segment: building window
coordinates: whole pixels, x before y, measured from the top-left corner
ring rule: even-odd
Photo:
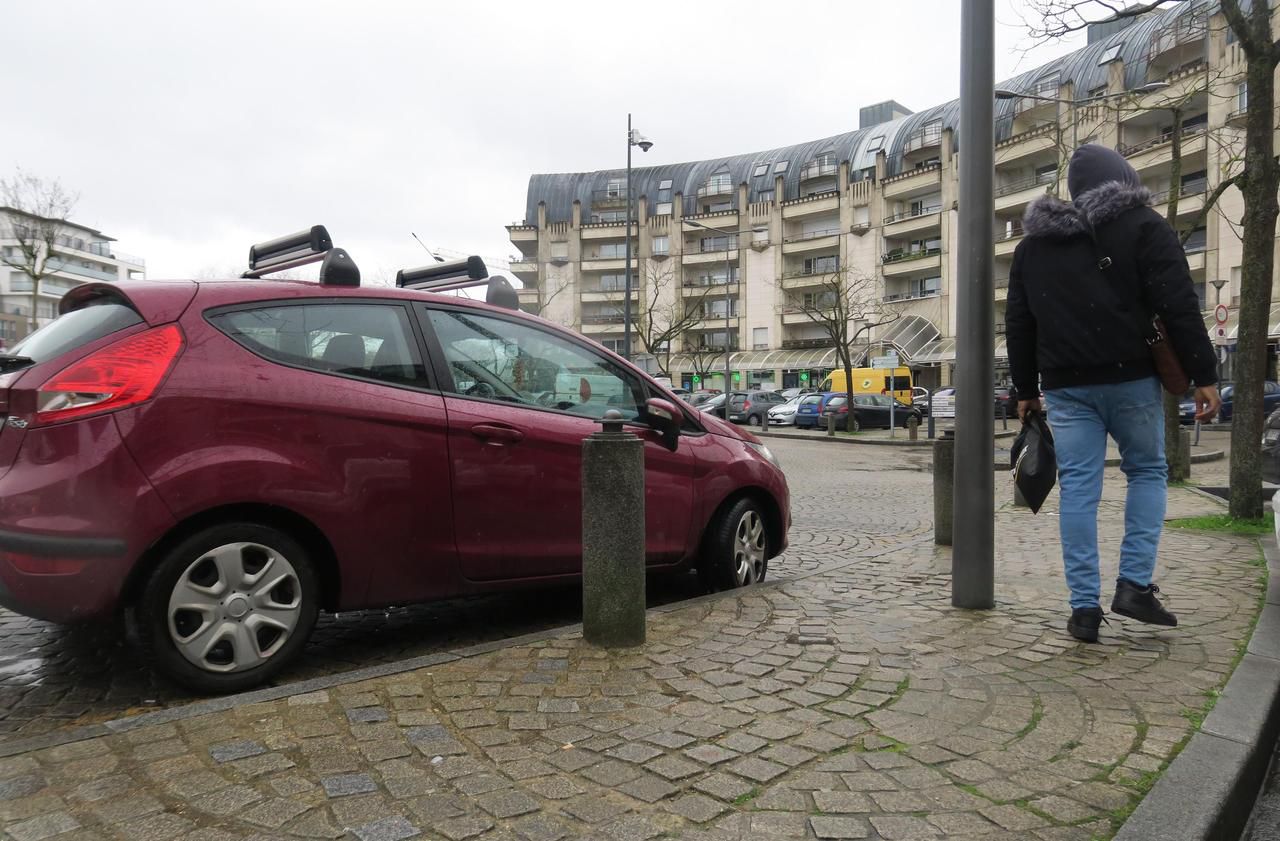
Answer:
[[[654,236],[651,241],[651,251],[653,255],[665,255],[669,254],[670,248],[670,243],[669,236]]]
[[[1121,41],[1105,49],[1098,62],[1098,66],[1106,64],[1119,58],[1119,56],[1125,42]]]
[[[550,246],[550,255],[552,260],[568,260],[568,242],[553,242]]]
[[[666,211],[660,210],[657,211],[658,215],[669,215],[671,212],[672,190],[671,188],[672,182],[669,178],[659,182],[657,199],[659,208],[666,207]]]
[[[625,222],[626,216],[625,211],[619,210],[614,211],[605,211],[592,214],[591,219],[592,223],[620,223]]]
[[[773,171],[775,175],[781,174],[786,172],[789,164],[786,160],[777,162],[774,166]]]
[[[753,174],[754,177],[760,177],[766,175],[769,169],[769,163],[759,163],[754,167]]]
[[[758,350],[766,350],[769,348],[768,327],[755,327],[753,330],[753,349]]]
[[[940,294],[941,281],[940,277],[920,279],[913,281],[913,291],[916,297],[926,297]]]
[[[1187,254],[1192,254],[1202,252],[1205,250],[1207,243],[1207,233],[1206,228],[1202,226],[1193,230],[1190,236],[1184,245],[1184,249]]]
[[[624,349],[624,339],[609,339],[607,338],[600,341],[601,345],[612,352],[621,354]]]
[[[700,240],[700,250],[703,252],[709,252],[733,250],[737,247],[736,236],[714,236],[712,237],[705,237]]]
[[[672,215],[673,206],[671,202],[660,202],[655,207],[655,216]]]
[[[614,177],[608,179],[606,193],[608,198],[625,198],[626,186],[625,178]]]
[[[775,195],[775,191],[772,189],[760,191],[757,196],[757,200],[761,202],[773,202]]]
[[[1036,183],[1041,184],[1051,183],[1057,178],[1058,168],[1058,164],[1054,163],[1041,166],[1035,168],[1034,174]]]
[[[866,150],[867,153],[873,153],[883,149],[885,139],[885,135],[878,135],[872,138]]]
[[[732,182],[730,173],[726,171],[714,173],[708,180],[707,183],[708,192],[718,192],[731,189]]]
[[[838,256],[834,255],[805,259],[803,263],[803,274],[815,274],[832,273],[838,270]]]
[[[1108,86],[1104,84],[1090,89],[1087,94],[1086,99],[1096,99],[1104,97],[1108,90]]]
[[[596,254],[594,259],[618,259],[626,257],[626,243],[603,243],[598,246]]]
[[[671,179],[664,179],[660,181],[658,186],[660,190],[670,190],[673,183]]]
[[[723,201],[719,202],[713,203],[704,206],[703,213],[712,213],[724,211],[728,211],[733,209],[733,203],[729,201]]]
[[[1246,110],[1248,105],[1248,87],[1247,82],[1243,82],[1237,85],[1237,98],[1236,109],[1242,112]]]
[[[600,276],[597,287],[597,291],[607,292],[616,291],[625,291],[625,274],[605,274]]]

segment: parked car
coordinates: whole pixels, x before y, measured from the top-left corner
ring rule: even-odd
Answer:
[[[1229,422],[1233,419],[1234,399],[1234,384],[1229,382],[1220,384],[1219,389],[1222,405],[1215,422]],[[1268,416],[1280,406],[1280,385],[1273,381],[1264,381],[1263,386],[1263,405],[1264,415]],[[1191,424],[1195,423],[1194,389],[1190,389],[1180,403],[1180,423]]]
[[[808,388],[793,387],[791,388],[782,389],[779,393],[789,400],[798,396],[813,393],[815,393],[816,389]]]
[[[794,423],[797,428],[814,428],[818,426],[821,412],[824,403],[830,395],[829,393],[813,393],[801,397],[798,403],[794,419]]]
[[[796,410],[803,396],[796,395],[785,402],[768,409],[768,422],[770,426],[782,426],[795,425]]]
[[[720,394],[722,392],[709,390],[698,390],[691,393],[687,402],[692,406],[699,407],[709,400]]]
[[[933,393],[930,411],[935,418],[955,418],[955,387],[944,387],[938,389]]]
[[[676,387],[671,387],[667,389],[675,396],[681,400],[687,403],[692,393],[687,389]]]
[[[323,227],[253,247],[251,271],[298,264],[300,253],[324,262],[320,282],[251,280],[87,283],[65,293],[57,318],[13,347],[0,365],[0,605],[27,616],[62,623],[130,615],[144,653],[165,675],[196,692],[238,691],[268,680],[300,655],[321,611],[356,610],[571,579],[581,574],[581,444],[612,408],[645,444],[647,562],[654,571],[696,567],[709,588],[726,588],[758,582],[786,543],[791,513],[786,480],[769,449],[745,431],[686,408],[639,368],[570,330],[515,309],[516,293],[501,279],[466,281],[487,274],[479,258],[400,273],[396,287],[363,286],[346,252],[330,249]],[[488,303],[429,292],[447,283],[488,283]]]
[[[911,406],[901,401],[894,400],[886,395],[854,394],[854,411],[859,427],[863,429],[889,429],[891,424],[891,404],[893,408],[892,422],[894,426],[905,428],[908,424],[908,418],[914,417],[919,421],[921,415]],[[838,394],[832,396],[824,405],[821,412],[822,423],[825,427],[827,415],[837,415],[837,430],[847,425],[845,419],[849,410],[846,395]]]
[[[722,393],[711,396],[696,407],[700,413],[708,414],[724,420],[725,414],[724,408],[728,395]]]
[[[1280,484],[1280,408],[1269,414],[1265,423],[1261,451],[1262,477],[1264,481],[1273,484]]]
[[[912,405],[921,412],[922,416],[928,416],[930,412],[930,394],[927,388],[915,385],[912,389]]]
[[[1010,418],[1017,418],[1017,399],[1012,389],[1006,386],[996,386],[994,390],[994,411],[997,418],[1006,416]]]
[[[730,405],[728,419],[732,422],[762,427],[767,424],[767,413],[771,408],[785,404],[787,400],[779,392],[758,390],[747,393],[741,403],[736,398],[736,394]]]

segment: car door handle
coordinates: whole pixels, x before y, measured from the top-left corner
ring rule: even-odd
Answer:
[[[524,438],[524,433],[513,427],[498,424],[480,423],[470,427],[471,433],[478,438],[487,441],[500,444],[512,444],[520,442]]]

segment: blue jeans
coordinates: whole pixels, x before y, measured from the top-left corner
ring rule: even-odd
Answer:
[[[1060,490],[1060,530],[1066,581],[1071,593],[1071,607],[1099,607],[1100,581],[1097,523],[1108,434],[1117,442],[1121,456],[1121,468],[1128,480],[1124,532],[1118,576],[1144,588],[1151,583],[1165,511],[1167,490],[1167,466],[1165,458],[1161,386],[1157,378],[1122,383],[1056,389],[1044,393],[1048,417],[1055,440]]]

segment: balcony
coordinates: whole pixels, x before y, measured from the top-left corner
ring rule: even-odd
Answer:
[[[48,264],[49,270],[98,280],[115,282],[121,279],[117,271],[107,271],[97,268],[83,266],[76,263],[70,263],[63,261],[56,261],[50,260]]]
[[[521,243],[523,242],[536,243],[538,238],[538,233],[536,225],[529,225],[520,224],[507,226],[510,241],[514,243]]]
[[[1248,111],[1247,106],[1231,111],[1226,118],[1226,123],[1231,125],[1242,126],[1247,122]]]
[[[782,349],[808,349],[827,348],[832,347],[831,339],[824,337],[820,338],[783,339],[781,343]]]
[[[822,320],[823,311],[820,309],[813,311],[814,318],[810,316],[803,307],[793,305],[789,305],[783,308],[782,319],[783,325],[798,325],[811,324]]]
[[[940,124],[933,124],[918,129],[907,137],[904,143],[903,154],[907,155],[919,150],[940,146],[942,135],[942,128]]]
[[[618,328],[625,323],[624,315],[619,313],[615,315],[583,315],[581,319],[581,332],[591,334],[618,332]],[[633,312],[633,323],[636,314]]]
[[[695,250],[687,250],[682,257],[682,265],[702,265],[737,261],[738,257],[738,250],[736,245],[731,248],[714,248],[705,251]]]
[[[781,203],[782,214],[784,219],[788,220],[804,216],[832,213],[838,211],[840,196],[839,191],[830,191],[788,200]]]
[[[510,272],[523,281],[536,280],[538,273],[538,265],[535,260],[527,259],[512,262],[510,265]]]
[[[939,270],[941,265],[941,248],[936,247],[912,251],[894,251],[882,256],[882,272],[886,277],[911,274],[918,272],[933,270]]]
[[[1123,157],[1130,158],[1171,143],[1173,131],[1164,131],[1154,137],[1129,145],[1122,145],[1118,150]],[[1208,128],[1205,124],[1201,123],[1183,127],[1183,142],[1182,153],[1184,157],[1195,152],[1204,150],[1204,142],[1192,143],[1196,148],[1189,148],[1189,143],[1198,139],[1202,142]],[[1148,160],[1145,155],[1142,162],[1144,166],[1165,161],[1161,160]],[[1132,166],[1138,167],[1138,163],[1131,161]]]
[[[939,228],[941,221],[942,205],[931,206],[914,208],[886,217],[884,221],[884,236],[889,237],[902,237],[923,231]]]
[[[721,282],[703,282],[699,280],[687,280],[681,285],[680,294],[685,297],[696,298],[704,297],[713,298],[722,298],[728,295],[737,295],[739,291],[739,283],[736,279],[728,284]]]
[[[609,221],[586,222],[581,225],[581,236],[583,240],[612,240],[625,241],[627,235],[626,224],[625,220]],[[633,252],[635,248],[635,238],[634,234],[635,222],[633,218]]]
[[[625,290],[620,288],[615,289],[596,286],[582,289],[580,299],[585,303],[616,302],[622,302],[626,296]],[[630,296],[633,300],[638,300],[640,291],[636,282],[637,278],[633,278],[633,286]]]
[[[1187,257],[1188,267],[1190,272],[1202,271],[1205,269],[1206,261],[1206,257],[1203,245],[1196,251],[1187,251]]]
[[[1178,214],[1197,213],[1203,208],[1207,190],[1207,181],[1196,181],[1183,185],[1178,194],[1179,199],[1178,208]],[[1174,194],[1174,190],[1166,190],[1152,194],[1151,201],[1152,206],[1160,209],[1161,216],[1165,214],[1167,205]]]
[[[735,191],[734,186],[730,183],[720,183],[719,182],[705,184],[697,189],[696,194],[698,198],[708,198],[732,195]]]
[[[694,331],[705,331],[724,330],[726,326],[726,319],[724,315],[711,312],[702,312],[700,313],[689,313],[688,315],[697,319],[688,325],[687,329]],[[730,314],[727,320],[728,327],[731,331],[736,329],[738,325],[738,314]]]
[[[1018,241],[1025,235],[1020,223],[1005,231],[999,231],[994,235],[996,257],[1010,257],[1016,249]]]
[[[626,208],[626,191],[624,187],[596,190],[592,190],[591,201],[592,208]]]
[[[882,300],[887,303],[903,302],[920,300],[932,298],[936,298],[941,296],[941,290],[930,290],[921,291],[917,290],[905,292],[886,294],[882,296]]]
[[[838,163],[815,160],[810,162],[801,168],[799,176],[801,181],[836,175],[838,171]]]
[[[909,170],[885,179],[882,183],[883,194],[885,198],[891,198],[895,196],[902,196],[932,188],[936,189],[941,184],[941,164],[935,163],[920,168]]]
[[[837,273],[838,269],[834,268],[826,271],[808,271],[800,270],[785,272],[782,277],[782,289],[795,289],[812,287],[824,284]]]
[[[1050,190],[1055,180],[1054,176],[1034,176],[997,186],[995,190],[995,207],[996,211],[1012,210],[1027,204]]]
[[[783,244],[783,254],[805,253],[827,249],[838,248],[841,231],[840,227],[831,227],[784,237]]]
[[[996,144],[995,151],[995,161],[997,166],[1034,154],[1054,149],[1057,144],[1057,136],[1058,128],[1056,123],[1049,122],[1015,134]]]

